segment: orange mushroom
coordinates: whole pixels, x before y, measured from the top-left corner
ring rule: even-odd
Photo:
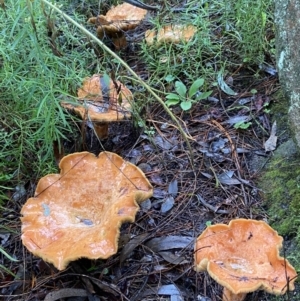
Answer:
[[[271,294],[280,295],[284,294],[288,290],[294,290],[294,284],[297,274],[295,270],[286,259],[280,257],[279,251],[282,247],[283,238],[265,222],[261,221],[242,219],[231,220],[230,225],[220,224],[210,226],[198,237],[195,246],[195,271],[207,271],[212,278],[224,287],[223,296],[223,301],[243,301],[247,293],[262,289]]]
[[[75,105],[71,103],[62,102],[61,105],[66,108],[72,110],[83,119],[93,122],[93,125],[99,139],[105,139],[108,135],[108,126],[110,122],[119,121],[130,117],[131,115],[130,109],[133,96],[130,90],[118,81],[112,81],[110,78],[107,82],[106,77],[96,74],[91,77],[84,80],[83,85],[78,91],[78,95],[79,103]]]
[[[152,196],[153,190],[151,185],[141,170],[114,153],[106,152],[100,153],[98,157],[89,152],[73,153],[63,158],[60,163],[61,174],[50,174],[40,179],[33,198],[28,199],[21,211],[22,216],[22,234],[21,238],[23,243],[29,251],[51,263],[60,270],[64,269],[70,261],[83,257],[94,259],[101,258],[106,259],[117,252],[121,223],[128,221],[133,222],[138,208],[138,204]]]
[[[101,40],[105,35],[111,38],[115,47],[118,50],[125,47],[127,43],[123,32],[136,28],[145,17],[147,13],[147,10],[134,6],[128,3],[124,3],[114,7],[108,11],[106,15],[98,15],[100,16],[89,18],[88,22],[97,25],[97,35]]]
[[[157,31],[155,30],[148,30],[145,32],[145,36],[146,42],[149,46],[154,44],[158,46],[164,43],[172,43],[177,44],[183,41],[187,42],[194,36],[197,31],[196,27],[192,25],[188,25],[172,24],[173,25],[168,25],[163,27]]]

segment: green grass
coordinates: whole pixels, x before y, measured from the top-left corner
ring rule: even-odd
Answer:
[[[21,182],[25,182],[29,179],[34,179],[56,169],[55,164],[52,145],[54,141],[61,141],[76,134],[70,115],[62,110],[60,103],[63,99],[74,96],[83,78],[94,72],[102,72],[101,60],[95,64],[95,54],[89,45],[89,40],[81,34],[79,30],[54,14],[49,15],[49,10],[44,9],[48,16],[44,15],[43,8],[37,0],[32,3],[32,7],[28,7],[26,1],[22,0],[16,1],[6,1],[6,13],[1,9],[0,14],[0,26],[1,30],[0,47],[0,83],[0,101],[1,105],[0,118],[0,184],[2,188],[13,188],[7,186]],[[49,37],[51,27],[47,26],[51,20],[56,22],[56,27],[51,29],[56,36],[57,49],[62,56],[57,56],[51,47],[51,41]],[[0,202],[7,198],[3,191],[0,195]],[[84,21],[83,15],[80,19],[76,14],[79,21]]]

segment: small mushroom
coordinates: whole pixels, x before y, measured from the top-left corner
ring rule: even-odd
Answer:
[[[128,3],[124,3],[114,7],[108,11],[106,15],[100,15],[97,17],[93,17],[88,20],[88,23],[96,24],[97,28],[97,35],[101,40],[105,35],[111,38],[115,47],[118,50],[125,47],[127,43],[123,32],[136,28],[145,17],[147,13],[147,10],[134,6]]]
[[[125,119],[131,117],[131,104],[133,97],[131,91],[118,81],[108,80],[100,74],[96,74],[91,77],[84,80],[83,85],[78,91],[78,97],[79,103],[77,104],[62,102],[62,106],[73,111],[83,119],[92,122],[96,133],[100,140],[108,137],[108,126],[110,122],[120,121]]]
[[[89,152],[73,153],[63,158],[60,163],[61,174],[50,174],[40,179],[35,192],[35,196],[27,200],[21,211],[22,216],[22,242],[30,252],[53,264],[58,270],[63,270],[69,262],[82,257],[93,259],[101,258],[106,259],[117,252],[121,224],[126,221],[133,222],[138,208],[138,204],[152,196],[153,190],[151,185],[141,170],[134,165],[124,160],[119,156],[113,153],[105,152],[100,153],[98,157]]]
[[[188,25],[172,24],[173,25],[168,25],[163,27],[157,31],[155,30],[148,30],[145,32],[145,36],[146,42],[148,45],[153,45],[159,46],[164,43],[172,43],[177,44],[183,41],[187,42],[194,36],[197,31],[196,27],[192,25]]]
[[[279,251],[282,247],[283,238],[265,222],[261,221],[242,219],[231,220],[230,225],[220,224],[210,226],[198,237],[195,246],[195,271],[207,271],[212,278],[224,287],[223,294],[223,301],[243,301],[247,293],[259,290],[264,290],[271,294],[280,295],[284,294],[287,290],[294,290],[294,284],[297,274],[295,270],[288,261],[279,255]]]

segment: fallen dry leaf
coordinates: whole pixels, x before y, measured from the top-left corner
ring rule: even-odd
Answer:
[[[272,126],[271,133],[269,139],[264,143],[264,147],[266,152],[275,150],[277,145],[277,135],[276,137],[277,126],[276,121],[275,121]]]

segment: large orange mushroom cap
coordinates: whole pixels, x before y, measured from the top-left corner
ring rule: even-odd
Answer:
[[[106,152],[100,153],[98,157],[88,152],[73,153],[63,158],[60,163],[61,174],[50,174],[40,179],[35,192],[35,197],[28,199],[21,211],[22,216],[22,241],[29,251],[47,261],[52,263],[60,270],[64,269],[70,261],[83,257],[94,259],[101,258],[105,259],[116,253],[118,248],[119,229],[122,222],[128,221],[133,222],[138,208],[138,203],[152,196],[153,191],[152,187],[141,170],[114,153]]]
[[[147,13],[147,10],[134,6],[128,3],[124,3],[113,7],[104,15],[100,15],[97,17],[93,17],[88,20],[88,22],[97,25],[102,28],[103,32],[114,33],[119,31],[123,31],[130,30],[136,28],[139,24],[145,17]]]
[[[123,34],[125,31],[132,30],[138,26],[145,17],[147,13],[147,10],[134,6],[128,3],[124,3],[113,7],[108,11],[106,15],[98,15],[100,16],[89,18],[88,22],[97,25],[97,33],[98,37],[102,39],[106,35],[112,38],[114,44],[117,50],[124,48],[127,44],[125,36]]]
[[[108,82],[105,77],[99,74],[94,74],[93,76],[85,79],[81,88],[78,89],[78,104],[63,102],[60,104],[64,107],[73,111],[83,119],[93,122],[95,130],[99,138],[102,139],[107,138],[108,134],[108,124],[111,122],[120,121],[131,117],[131,111],[133,96],[130,90],[119,81],[113,81],[109,78]]]
[[[271,294],[280,295],[285,293],[287,289],[294,290],[294,284],[297,274],[295,270],[286,259],[280,257],[279,251],[282,247],[283,238],[265,222],[261,221],[242,219],[231,220],[230,225],[219,224],[208,227],[197,239],[195,246],[195,271],[202,271],[207,270],[211,277],[225,288],[223,298],[224,301],[235,300],[243,300],[247,293],[262,289]]]
[[[99,74],[94,74],[93,76],[85,79],[81,88],[79,88],[77,93],[79,101],[78,105],[64,102],[62,104],[65,108],[72,109],[83,119],[88,115],[89,120],[93,121],[104,122],[120,121],[131,116],[131,102],[133,98],[131,91],[120,82],[115,80],[115,84],[111,79],[107,83],[103,76]]]

